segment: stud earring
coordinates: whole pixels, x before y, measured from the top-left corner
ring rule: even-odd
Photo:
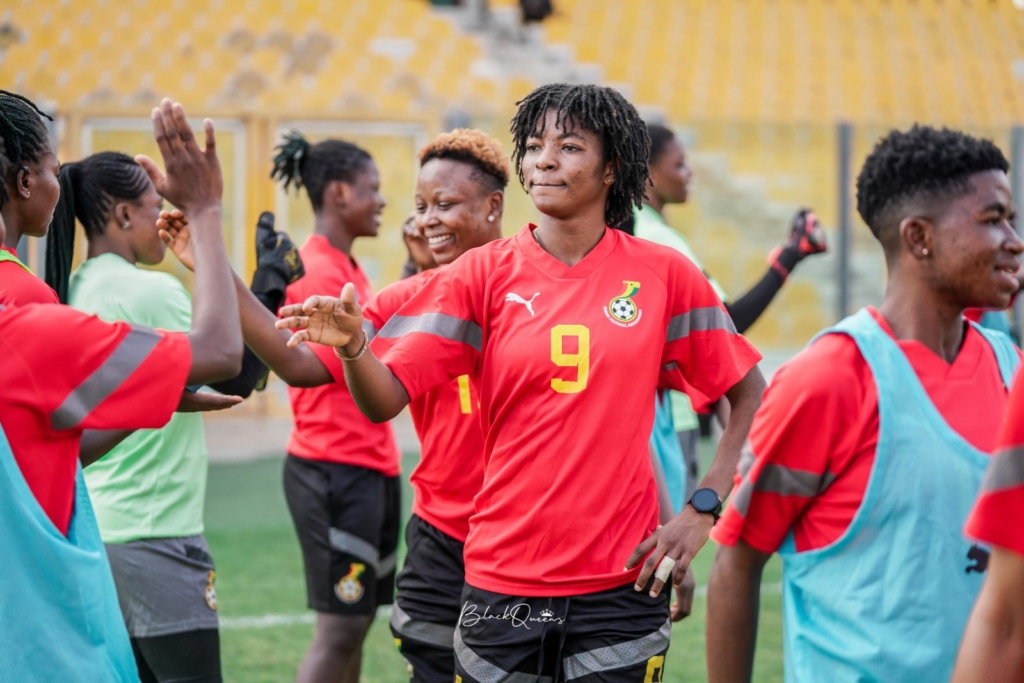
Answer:
[[[128,230],[131,226],[129,221],[124,221],[121,226],[122,231],[123,230]]]
[[[492,215],[489,215],[487,219],[489,223],[490,222],[493,223],[495,219],[496,218]]]
[[[929,255],[929,251],[926,247],[922,249],[922,253],[924,256],[928,256]]]

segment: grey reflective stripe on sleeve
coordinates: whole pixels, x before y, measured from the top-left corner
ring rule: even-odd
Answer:
[[[134,326],[114,350],[94,372],[73,390],[50,416],[51,426],[54,431],[72,428],[79,424],[107,398],[117,390],[146,359],[163,337],[149,328]]]
[[[756,456],[748,440],[744,444],[741,450],[741,455],[738,467],[738,472],[741,478],[745,478],[756,461]]]
[[[378,577],[386,575],[395,570],[397,562],[397,552],[394,552],[380,560],[380,563],[378,571]]]
[[[663,652],[668,648],[671,631],[671,621],[667,620],[658,631],[638,639],[608,646],[573,655],[563,660],[563,670],[567,681],[598,673],[635,665],[645,661]]]
[[[370,321],[364,318],[361,326],[364,333],[368,342],[373,340],[373,339],[378,333],[378,331]]]
[[[451,650],[454,646],[454,640],[455,628],[451,626],[418,620],[414,620],[396,603],[391,608],[390,626],[400,637]]]
[[[454,644],[456,657],[464,670],[478,683],[553,683],[553,679],[548,676],[541,676],[517,672],[508,672],[485,660],[470,649],[461,638],[460,627],[455,627]]]
[[[340,529],[332,527],[329,531],[329,545],[334,549],[351,555],[364,562],[374,570],[376,576],[381,577],[379,551],[374,545],[352,534]]]
[[[752,483],[749,476],[745,477],[733,497],[733,505],[742,516],[746,517],[754,490],[788,496],[812,497],[825,491],[835,480],[835,475],[827,471],[821,475],[808,471],[791,468],[776,464],[768,463],[761,470],[756,481]]]
[[[696,308],[682,314],[673,316],[670,320],[667,332],[666,342],[670,342],[685,338],[692,332],[716,330],[725,330],[731,333],[736,333],[735,325],[726,311],[719,307],[712,307]]]
[[[442,313],[428,313],[415,316],[393,316],[377,334],[383,338],[398,338],[411,333],[420,332],[436,335],[454,341],[468,344],[478,351],[482,351],[482,331],[479,325],[471,321]]]
[[[987,471],[982,484],[982,492],[990,492],[1014,488],[1024,484],[1024,447],[1019,446],[998,452],[991,463]]]

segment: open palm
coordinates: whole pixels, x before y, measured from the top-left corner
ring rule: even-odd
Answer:
[[[277,329],[295,330],[287,344],[293,347],[303,342],[313,342],[336,347],[344,347],[354,338],[361,329],[362,321],[361,309],[355,300],[355,289],[353,283],[347,283],[344,287],[339,298],[320,296],[309,297],[305,302],[282,307],[279,312],[281,319],[276,322]]]

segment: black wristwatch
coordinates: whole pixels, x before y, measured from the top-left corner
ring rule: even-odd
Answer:
[[[714,519],[714,524],[718,522],[723,505],[722,501],[716,491],[710,488],[700,488],[695,491],[688,502],[696,511],[707,514],[711,514]]]

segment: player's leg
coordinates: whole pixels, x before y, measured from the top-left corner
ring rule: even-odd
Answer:
[[[118,593],[119,603],[134,650],[141,677],[151,676],[155,681],[220,681],[221,677],[216,593],[214,587],[214,565],[204,538],[199,536],[176,538],[146,539],[120,544],[107,544],[106,550]]]
[[[398,592],[391,619],[391,629],[399,649],[409,664],[413,683],[450,683],[455,676],[454,632],[461,608],[461,597],[464,581],[463,544],[413,514],[406,528],[407,553],[404,566],[397,580]]]
[[[376,584],[381,560],[380,554],[381,534],[386,509],[385,476],[368,469],[289,456],[285,462],[284,483],[286,497],[302,549],[306,575],[308,604],[317,614],[314,638],[298,672],[297,681],[321,681],[358,680],[359,653],[377,608]]]
[[[146,638],[133,638],[131,642],[139,665],[140,678],[142,682],[221,683],[219,633],[217,629],[204,629]]]
[[[631,681],[638,683],[657,683],[663,680],[665,660],[671,631],[669,615],[669,591],[665,590],[656,598],[651,598],[647,589],[638,593],[631,584],[597,593],[571,597],[565,643],[561,653],[561,679],[582,683],[620,683]]]

